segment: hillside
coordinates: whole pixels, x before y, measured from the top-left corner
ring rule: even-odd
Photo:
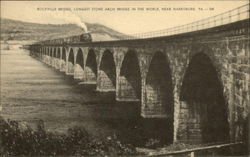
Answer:
[[[25,22],[15,20],[7,19],[3,19],[2,17],[1,22],[1,40],[28,40],[39,41],[58,38],[81,34],[83,31],[80,27],[74,24],[41,24]],[[97,24],[85,23],[92,35],[94,41],[100,41],[118,39],[124,37],[125,35],[105,26],[100,24]]]

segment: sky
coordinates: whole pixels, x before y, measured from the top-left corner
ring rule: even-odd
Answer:
[[[236,0],[228,1],[224,0],[220,1],[215,1],[1,1],[1,17],[29,22],[47,24],[57,24],[74,23],[78,24],[82,21],[90,23],[97,23],[102,24],[123,33],[129,34],[133,34],[146,32],[160,30],[180,25],[189,23],[225,12],[238,7],[249,3],[249,0],[241,0],[243,1]],[[60,8],[66,9],[63,12]],[[122,8],[124,10],[118,10],[118,8]],[[188,9],[186,10],[179,10],[181,9]]]

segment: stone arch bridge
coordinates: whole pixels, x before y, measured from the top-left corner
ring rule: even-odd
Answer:
[[[249,28],[249,19],[240,21],[203,30],[168,36],[143,39],[110,41],[81,43],[77,44],[64,44],[60,45],[52,44],[34,44],[29,47],[31,55],[35,56],[42,61],[63,72],[74,77],[84,84],[91,84],[96,86],[96,90],[102,92],[115,92],[117,101],[125,101],[129,102],[136,101],[140,102],[140,114],[143,118],[152,119],[168,119],[171,123],[170,127],[172,140],[177,141],[197,143],[206,142],[239,141],[244,139],[244,126],[246,121],[249,116],[249,103],[250,74]]]

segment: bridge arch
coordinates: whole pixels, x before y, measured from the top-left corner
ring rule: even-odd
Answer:
[[[67,69],[68,74],[72,75],[73,73],[74,75],[74,52],[73,48],[70,48],[68,56]]]
[[[70,63],[74,64],[74,52],[72,48],[71,48],[69,52],[68,58],[68,62],[72,62]]]
[[[55,59],[55,67],[56,69],[60,69],[61,65],[61,60],[60,62],[61,56],[61,51],[60,47],[56,47],[55,50],[56,48]]]
[[[153,56],[149,62],[149,67],[145,77],[145,84],[143,87],[142,100],[143,98],[142,105],[142,113],[143,117],[148,117],[144,121],[145,131],[148,137],[155,139],[159,139],[162,144],[172,143],[173,139],[173,134],[174,134],[173,130],[174,110],[174,99],[173,92],[172,77],[169,60],[165,53],[161,51],[156,51]]]
[[[84,57],[83,52],[81,48],[79,48],[77,52],[76,59],[76,64],[80,65],[81,68],[84,69]]]
[[[53,53],[53,48],[51,47],[49,47],[49,53],[48,64],[51,65],[52,65],[52,61]]]
[[[173,91],[172,78],[171,74],[170,65],[166,55],[159,51],[154,54],[154,55],[150,63],[148,71],[146,77],[146,90],[145,88],[146,96],[146,102],[145,107],[150,107],[148,106],[153,105],[156,110],[158,107],[158,113],[159,113],[166,116],[172,116],[173,106]]]
[[[48,48],[49,52],[49,56],[51,57],[51,53],[52,49],[51,47]]]
[[[224,142],[229,140],[229,125],[227,120],[228,116],[227,103],[223,93],[223,85],[220,79],[218,71],[215,65],[210,57],[206,53],[200,52],[193,55],[189,63],[184,76],[181,88],[180,95],[180,99],[182,103],[181,110],[186,111],[185,115],[188,115],[188,118],[182,118],[182,124],[187,125],[186,130],[185,138],[189,141],[200,143]]]
[[[50,47],[50,57],[53,57],[53,49],[54,48]]]
[[[83,52],[81,48],[80,47],[77,51],[76,57],[76,61],[74,69],[74,78],[77,79],[82,79],[84,74],[84,57]]]
[[[57,49],[57,51],[56,58],[60,59],[61,57],[61,50],[59,46]]]
[[[49,51],[50,51],[48,46],[47,48],[46,46],[46,55],[49,56]]]
[[[62,49],[62,59],[66,64],[66,57],[67,59],[66,55],[67,57],[66,52],[66,48],[64,46]]]
[[[52,56],[55,58],[56,58],[57,52],[57,48],[55,47],[53,48],[53,52]]]
[[[60,65],[60,71],[66,71],[66,67],[67,57],[66,48],[64,47],[62,47],[61,51],[63,51],[59,54],[61,55],[59,63]]]
[[[44,55],[43,60],[46,64],[47,63],[48,55],[48,47],[44,47]]]
[[[53,48],[51,46],[50,49],[49,56],[52,57],[53,57]]]
[[[56,47],[52,47],[52,66],[55,67],[56,66],[56,62],[57,48]]]
[[[84,72],[85,76],[84,74],[84,82],[88,84],[96,84],[97,78],[97,66],[96,55],[93,49],[89,49],[88,56],[87,54],[86,64]]]
[[[136,52],[132,51],[128,51],[123,59],[120,71],[118,83],[119,83],[118,92],[118,96],[117,100],[120,101],[140,101],[141,97],[141,76],[138,58]]]
[[[110,50],[105,50],[102,56],[101,61],[99,68],[98,74],[97,89],[97,90],[104,91],[115,91],[116,87],[116,68],[114,59],[113,54]]]

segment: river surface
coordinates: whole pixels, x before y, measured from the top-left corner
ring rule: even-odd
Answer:
[[[144,119],[140,117],[140,103],[124,102],[115,102],[115,92],[105,93],[96,92],[95,86],[86,86],[74,80],[71,76],[67,76],[63,73],[30,56],[28,51],[16,48],[11,50],[1,50],[1,100],[2,108],[0,112],[3,118],[18,121],[24,126],[28,125],[35,130],[37,125],[40,120],[44,120],[45,129],[51,132],[66,133],[68,129],[77,126],[84,127],[89,134],[95,137],[106,137],[115,134],[121,139],[127,142],[136,144],[136,145],[144,143],[150,138],[155,138],[166,139],[170,134],[167,132],[170,130],[165,120]]]
[[[37,122],[41,119],[44,121],[46,130],[55,132],[64,133],[70,128],[76,126],[82,126],[92,135],[99,137],[107,136],[119,132],[130,132],[123,130],[136,127],[136,120],[139,116],[137,108],[138,108],[138,104],[122,104],[115,102],[114,93],[99,93],[95,91],[95,87],[79,85],[74,79],[30,56],[28,51],[21,49],[15,49],[13,50],[1,50],[1,100],[2,108],[1,114],[4,119],[9,119],[19,121],[21,124],[28,125],[35,129]]]

